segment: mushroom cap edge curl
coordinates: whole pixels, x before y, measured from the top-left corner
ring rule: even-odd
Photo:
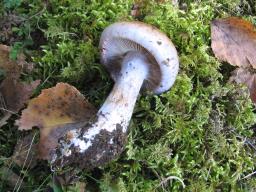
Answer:
[[[144,53],[148,58],[150,62],[150,71],[148,76],[146,80],[143,85],[143,87],[150,91],[152,91],[156,94],[160,94],[170,89],[174,82],[178,73],[179,67],[179,62],[177,52],[175,47],[169,38],[157,28],[148,24],[136,21],[130,22],[118,22],[111,25],[106,28],[103,32],[101,36],[99,45],[101,53],[101,63],[106,66],[106,67],[115,81],[121,69],[122,60],[126,53],[130,51],[136,51]]]

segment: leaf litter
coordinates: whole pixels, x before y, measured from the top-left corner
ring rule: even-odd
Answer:
[[[19,79],[22,71],[32,70],[32,64],[25,61],[25,56],[22,54],[18,55],[17,60],[11,60],[9,57],[10,47],[4,45],[0,45],[0,68],[2,72],[3,79],[0,84],[0,108],[2,115],[0,122],[0,127],[7,123],[5,122],[10,118],[12,114],[17,114],[21,108],[23,108],[29,99],[32,95],[35,88],[40,84],[40,80],[32,81],[31,83],[27,83],[23,82]]]
[[[65,83],[58,83],[55,87],[43,90],[39,96],[29,101],[28,106],[22,113],[21,118],[15,122],[19,126],[19,130],[30,130],[34,127],[40,128],[40,138],[38,144],[34,144],[31,135],[33,134],[28,135],[17,142],[12,158],[15,163],[20,166],[32,167],[35,166],[34,159],[39,158],[49,160],[50,152],[57,147],[58,141],[67,131],[79,126],[79,123],[89,121],[92,116],[96,114],[96,110],[75,87]],[[234,71],[229,81],[239,83],[245,83],[250,91],[252,100],[256,103],[256,78],[254,73],[248,69],[256,68],[256,37],[256,33],[253,25],[247,21],[234,17],[229,18],[214,20],[211,25],[212,29],[211,33],[212,39],[212,49],[216,57],[221,60],[229,63],[232,65],[240,67]],[[23,70],[31,70],[33,67],[25,61],[24,55],[20,54],[15,62],[9,58],[10,48],[4,45],[0,45],[0,67],[5,77],[0,84],[0,99],[1,109],[5,116],[1,119],[0,126],[4,125],[8,119],[13,113],[17,113],[25,105],[40,82],[39,80],[28,83],[21,82],[19,79],[20,75]],[[29,164],[24,164],[27,158],[31,160]],[[130,13],[136,17],[138,13]]]
[[[18,114],[19,110],[23,108],[28,102],[28,107],[22,113],[20,120],[15,121],[19,128],[19,130],[29,130],[35,127],[40,128],[40,136],[39,143],[34,143],[31,134],[28,135],[19,139],[15,147],[14,152],[11,158],[15,163],[21,167],[27,167],[31,168],[35,166],[36,159],[49,159],[49,154],[57,145],[58,139],[69,130],[79,126],[81,122],[86,122],[96,113],[96,109],[84,97],[77,89],[70,85],[65,83],[59,83],[53,88],[43,90],[39,96],[29,101],[36,87],[40,84],[40,80],[33,81],[29,83],[22,82],[19,77],[23,71],[30,72],[33,70],[33,64],[26,62],[24,54],[19,54],[16,61],[9,58],[11,48],[5,45],[0,45],[0,71],[3,77],[0,86],[0,109],[3,115],[0,121],[0,126],[3,126],[13,114]],[[26,159],[33,160],[24,164]]]
[[[0,128],[7,123],[7,121],[13,114],[18,115],[18,113],[25,105],[28,101],[31,96],[32,96],[33,92],[40,83],[40,80],[33,81],[29,83],[20,81],[20,77],[22,72],[32,72],[34,64],[26,61],[26,57],[22,54],[18,54],[16,60],[10,59],[11,47],[1,44],[0,45],[0,113]],[[34,155],[35,149],[34,151],[35,146],[31,139],[31,133],[26,136],[19,139],[15,147],[14,152],[10,159],[14,163],[22,168],[22,170],[26,167],[31,167],[35,166]],[[23,186],[20,176],[16,175],[12,170],[4,166],[1,169],[5,169],[6,175],[6,179],[9,184],[15,186],[19,180],[21,181],[20,186]]]
[[[239,67],[232,72],[232,76],[230,78],[230,82],[241,83],[246,85],[250,93],[251,100],[256,104],[256,77],[254,72],[256,68],[256,31],[254,25],[248,21],[237,17],[231,17],[223,19],[217,19],[211,22],[211,40],[212,38],[211,46],[213,51],[215,55],[219,60],[227,62],[232,65]]]
[[[78,126],[83,122],[89,121],[92,116],[96,114],[96,110],[93,105],[89,103],[81,93],[74,87],[66,83],[58,83],[55,87],[43,90],[41,94],[37,97],[33,99],[29,102],[28,107],[23,111],[20,119],[15,122],[19,126],[19,130],[29,130],[37,126],[40,130],[40,140],[38,146],[39,154],[39,158],[49,160],[51,151],[56,148],[59,139],[69,130],[73,129]]]
[[[15,122],[19,126],[19,130],[29,130],[37,126],[40,130],[40,138],[38,146],[38,150],[39,158],[49,160],[51,151],[57,147],[58,141],[67,131],[79,126],[79,123],[89,121],[92,116],[96,113],[96,109],[92,106],[76,88],[66,83],[58,83],[55,87],[43,90],[41,94],[36,98],[32,99],[29,103],[27,109],[23,110],[21,118]],[[229,80],[237,83],[245,83],[248,87],[251,93],[252,100],[256,103],[256,94],[252,90],[256,87],[255,76],[246,68],[256,68],[256,58],[254,54],[256,51],[256,33],[253,25],[247,21],[234,17],[230,17],[225,19],[219,19],[212,21],[211,28],[212,45],[211,46],[216,57],[222,61],[226,61],[235,66],[241,67],[233,72],[233,76]],[[131,16],[137,16],[137,11],[135,15],[132,11]]]

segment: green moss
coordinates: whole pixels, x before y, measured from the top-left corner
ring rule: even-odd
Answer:
[[[183,188],[179,178],[185,183],[185,191],[215,191],[219,189],[223,191],[249,191],[256,188],[255,178],[241,179],[255,170],[255,151],[247,144],[248,138],[253,137],[249,127],[256,121],[251,102],[245,88],[241,86],[231,85],[226,82],[228,73],[221,73],[224,64],[220,63],[213,55],[210,48],[210,23],[212,19],[232,15],[244,16],[245,18],[255,22],[255,16],[247,15],[249,11],[242,9],[245,5],[238,6],[239,1],[226,0],[208,1],[180,1],[187,3],[187,7],[184,11],[175,7],[168,1],[162,4],[152,1],[142,4],[142,21],[156,26],[170,37],[178,50],[180,59],[180,71],[174,86],[171,90],[159,96],[147,95],[141,96],[137,103],[134,113],[126,149],[120,158],[95,172],[81,173],[82,180],[102,191],[181,191]],[[43,30],[46,39],[41,52],[33,53],[33,59],[38,65],[34,76],[44,81],[43,87],[49,87],[60,81],[66,81],[76,86],[97,106],[101,105],[113,85],[105,69],[100,65],[98,49],[98,42],[101,33],[106,26],[116,21],[133,19],[130,15],[132,1],[118,0],[114,1],[106,0],[99,1],[89,0],[65,1],[49,0],[47,4],[24,0],[23,4],[28,4],[32,9],[28,12],[35,14],[45,6],[45,10],[32,18],[31,25],[35,29]],[[35,183],[43,182],[36,180],[31,172],[30,179]],[[179,179],[166,179],[173,175]],[[163,186],[159,184],[166,178]]]

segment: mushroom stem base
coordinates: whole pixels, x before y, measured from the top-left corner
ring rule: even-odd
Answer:
[[[59,147],[52,156],[52,166],[62,167],[66,165],[75,164],[79,167],[88,169],[105,164],[106,163],[119,155],[123,151],[123,147],[125,143],[127,134],[127,128],[132,115],[133,109],[141,87],[148,74],[148,66],[146,57],[145,57],[139,53],[133,52],[128,52],[124,58],[121,71],[110,94],[98,112],[94,121],[79,129],[73,130],[68,133],[67,136],[59,141]]]

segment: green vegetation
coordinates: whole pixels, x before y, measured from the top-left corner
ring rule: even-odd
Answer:
[[[250,128],[256,119],[252,104],[244,86],[231,85],[227,82],[230,71],[226,64],[220,63],[213,55],[210,48],[210,21],[217,18],[233,15],[242,17],[256,23],[255,11],[256,5],[246,1],[220,0],[188,0],[180,2],[181,8],[174,6],[169,2],[159,3],[152,0],[139,3],[141,6],[139,20],[153,25],[165,32],[172,40],[178,50],[180,58],[180,72],[175,84],[171,90],[159,96],[151,95],[142,95],[137,103],[132,120],[126,149],[120,158],[104,167],[88,172],[78,171],[80,181],[85,182],[87,188],[96,191],[203,191],[251,191],[256,190],[256,181],[255,176],[243,178],[256,170],[256,151],[251,147],[250,142],[255,136]],[[109,92],[113,84],[108,74],[100,64],[98,47],[99,37],[104,28],[115,21],[134,20],[130,13],[133,1],[127,0],[50,0],[46,1],[32,0],[13,0],[4,2],[0,7],[2,17],[6,14],[14,14],[23,19],[19,24],[11,28],[15,41],[4,39],[0,36],[2,43],[13,45],[12,58],[15,58],[18,52],[22,51],[36,63],[36,69],[31,77],[23,73],[24,79],[42,79],[41,89],[50,87],[61,81],[67,82],[77,87],[97,108],[101,105]],[[13,121],[18,116],[14,116],[7,125],[0,129],[0,191],[6,191],[7,186],[3,179],[4,175],[1,168],[8,161],[17,140],[23,133],[17,133],[17,128],[13,126]],[[58,189],[54,183],[53,174],[47,164],[43,162],[35,168],[25,171],[15,167],[15,171],[24,175],[26,184],[26,191],[38,190],[44,191],[48,185]],[[78,191],[77,184],[68,187],[67,191]]]

